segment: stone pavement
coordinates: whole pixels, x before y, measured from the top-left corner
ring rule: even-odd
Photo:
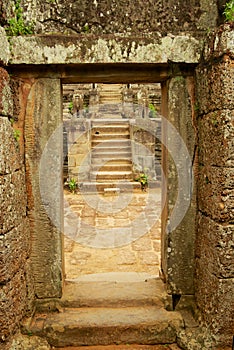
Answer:
[[[143,192],[140,190],[135,190],[131,193],[125,193],[106,195],[95,193],[91,194],[83,193],[73,194],[67,191],[64,192],[64,233],[65,269],[66,279],[74,279],[84,274],[90,274],[110,272],[146,272],[154,275],[158,275],[160,260],[160,238],[161,232],[160,225],[161,203],[161,195],[159,187]]]
[[[175,344],[157,345],[138,345],[130,344],[132,345],[126,344],[128,345],[120,345],[100,346],[91,346],[85,347],[85,350],[177,350],[182,349]],[[67,347],[65,348],[60,348],[60,350],[84,350],[84,347]]]

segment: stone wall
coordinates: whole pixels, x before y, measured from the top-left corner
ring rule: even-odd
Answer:
[[[149,181],[155,182],[156,178],[155,163],[155,153],[156,133],[159,126],[156,120],[147,118],[143,119],[137,118],[132,121],[130,119],[130,130],[132,145],[132,157],[133,165],[134,179],[139,178],[139,173],[143,173],[147,174]]]
[[[67,133],[68,159],[68,180],[74,179],[80,182],[89,180],[87,174],[90,174],[91,168],[91,140],[90,138],[91,124],[89,120],[83,118],[79,119],[72,117],[72,119],[64,121],[64,125]]]
[[[227,345],[231,346],[234,326],[233,319],[234,300],[233,295],[234,271],[233,259],[234,237],[234,180],[234,83],[234,46],[233,39],[234,33],[231,25],[226,25],[218,30],[205,47],[204,56],[202,62],[197,70],[197,93],[199,113],[198,123],[199,133],[198,211],[197,216],[196,272],[196,301],[205,324],[212,332],[222,345]]]
[[[203,30],[214,28],[216,26],[218,17],[218,10],[217,1],[213,0],[206,1],[200,0],[185,1],[183,0],[152,0],[148,1],[138,0],[133,1],[129,0],[123,0],[113,1],[107,0],[103,1],[75,0],[68,1],[64,0],[52,0],[48,1],[40,0],[20,0],[24,10],[23,15],[27,22],[33,21],[36,25],[35,27],[36,33],[58,33],[69,34],[86,33],[105,34],[120,33],[138,35],[143,33],[157,35],[159,31],[163,36],[169,32],[176,34],[183,32],[192,32],[198,35]],[[2,7],[2,25],[8,19],[14,16],[14,0],[4,0]]]
[[[13,130],[12,123],[15,128],[13,120],[14,115],[13,110],[13,100],[10,85],[10,78],[6,70],[0,67],[0,168],[0,348],[2,342],[6,341],[17,329],[22,318],[30,309],[33,295],[33,284],[30,278],[30,267],[29,263],[30,245],[30,233],[26,208],[27,204],[27,200],[25,184],[25,170],[23,160],[20,154],[20,150],[17,131]]]

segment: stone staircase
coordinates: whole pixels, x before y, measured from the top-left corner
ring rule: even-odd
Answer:
[[[167,344],[176,343],[177,334],[184,326],[180,313],[166,310],[165,306],[168,300],[165,293],[163,282],[159,279],[143,273],[141,278],[137,273],[127,273],[124,279],[113,273],[116,278],[102,278],[102,274],[95,280],[94,275],[83,276],[79,279],[66,282],[62,299],[50,301],[41,301],[33,318],[27,319],[22,326],[24,334],[38,335],[45,338],[54,348],[65,347],[106,345],[125,344]]]
[[[106,105],[107,104],[118,104],[122,103],[122,91],[123,85],[121,84],[101,84],[99,85],[100,89],[100,104]]]
[[[91,145],[92,149],[91,164],[92,169],[90,177],[90,181],[113,183],[124,180],[131,181],[133,180],[132,165],[132,157],[130,135],[130,129],[128,121],[120,120],[96,120],[92,122]]]
[[[122,118],[121,114],[122,110],[122,87],[124,87],[120,84],[100,84],[100,92],[99,109],[97,115],[98,118],[105,119],[120,119]]]

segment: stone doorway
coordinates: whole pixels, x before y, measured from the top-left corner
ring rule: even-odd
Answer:
[[[63,121],[64,159],[63,174],[65,186],[64,193],[64,246],[65,280],[78,280],[84,275],[112,273],[144,273],[154,277],[159,275],[161,243],[161,124],[160,116],[161,108],[161,84],[63,84]],[[136,182],[141,172],[147,175],[148,185],[147,190],[142,189],[140,182]],[[144,125],[150,119],[155,125],[154,133],[150,134],[144,129]],[[105,159],[107,150],[112,159]],[[96,161],[102,159],[101,168]],[[93,178],[93,171],[98,169]],[[83,168],[84,174],[78,168]],[[128,150],[132,155],[127,154]]]
[[[32,265],[34,277],[34,286],[38,301],[48,298],[58,298],[62,297],[65,275],[63,249],[63,206],[62,167],[63,160],[62,139],[62,103],[61,84],[71,84],[79,82],[87,84],[110,83],[129,84],[129,81],[140,84],[160,82],[162,86],[162,114],[165,118],[162,127],[162,142],[166,146],[162,148],[163,170],[165,175],[163,181],[165,188],[163,198],[165,202],[162,215],[161,266],[168,293],[179,295],[193,295],[194,291],[193,283],[196,200],[196,195],[191,188],[191,160],[195,159],[196,148],[194,147],[195,137],[193,121],[194,113],[193,66],[179,65],[172,71],[167,65],[153,64],[77,64],[73,65],[61,65],[57,71],[54,67],[48,66],[46,71],[39,70],[39,67],[17,67],[17,75],[22,78],[22,89],[26,88],[28,95],[24,121],[24,128],[26,163],[26,183],[33,196],[30,205],[30,221],[32,229]],[[188,147],[189,157],[183,143],[179,142],[175,133],[168,138],[167,131],[168,121],[176,127]],[[174,164],[168,153],[168,148],[174,148],[176,155]],[[176,199],[177,191],[177,178],[183,195]],[[44,167],[40,167],[45,155]],[[45,180],[41,189],[41,179]],[[31,85],[27,81],[32,78]],[[81,128],[85,131],[85,123]],[[181,172],[178,178],[177,171]]]

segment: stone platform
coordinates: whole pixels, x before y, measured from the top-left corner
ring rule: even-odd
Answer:
[[[129,344],[153,345],[160,344],[172,344],[176,342],[178,332],[184,328],[184,322],[180,312],[168,311],[169,301],[163,282],[158,278],[146,274],[128,273],[111,273],[104,276],[101,274],[96,276],[88,275],[73,282],[65,282],[63,296],[53,307],[51,301],[43,301],[37,305],[37,310],[33,318],[27,319],[22,327],[23,332],[45,338],[52,347],[59,348],[69,346],[75,347],[79,346],[122,345],[122,349]]]
[[[120,345],[100,346],[91,346],[85,347],[85,350],[177,350],[182,349],[176,344],[156,345],[131,345],[127,344],[125,345]],[[65,348],[60,348],[60,350],[84,350],[84,347],[67,347]]]
[[[75,279],[82,275],[112,272],[132,272],[147,273],[158,276],[160,262],[161,230],[160,226],[161,196],[159,187],[143,192],[140,190],[136,190],[129,194],[117,193],[106,196],[98,193],[88,194],[83,193],[73,194],[65,191],[64,227],[65,271],[66,275],[66,279]]]

